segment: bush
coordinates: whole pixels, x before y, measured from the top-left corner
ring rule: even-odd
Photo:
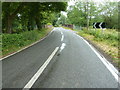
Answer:
[[[118,52],[120,52],[120,47],[118,43],[120,42],[120,40],[119,36],[120,32],[116,31],[112,29],[106,29],[104,32],[104,33],[99,29],[95,30],[93,29],[89,30],[83,29],[85,30],[79,31],[79,35],[80,35],[87,38],[88,40],[92,40],[94,44],[94,40],[95,41],[98,41],[96,42],[95,43],[95,44],[108,54],[113,58],[113,62],[117,63],[119,66],[118,66],[120,69],[120,63],[119,56]],[[100,45],[104,45],[102,46],[98,46]],[[100,41],[100,44],[99,43]]]
[[[3,54],[6,53],[10,52],[12,51],[10,50],[15,51],[11,49],[14,49],[19,48],[30,44],[36,41],[46,34],[46,30],[41,30],[41,32],[37,30],[32,30],[34,31],[29,31],[23,32],[19,34],[3,34],[2,37],[2,48]]]
[[[118,43],[116,43],[120,41],[120,40],[118,36],[118,32],[114,30],[105,30],[103,34],[102,31],[100,29],[94,30],[95,29],[88,30],[84,29],[83,32],[80,33],[83,33],[84,31],[84,33],[92,35],[95,37],[94,40],[99,41],[104,41],[102,40],[109,42],[111,42],[111,45],[114,46],[118,46]]]

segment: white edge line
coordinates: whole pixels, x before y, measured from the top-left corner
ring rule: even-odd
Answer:
[[[36,73],[30,80],[24,87],[23,90],[25,90],[25,88],[31,88],[35,82],[39,77],[45,69],[52,59],[56,53],[58,51],[59,47],[56,47],[55,49],[45,62],[39,69]]]
[[[107,59],[103,56],[102,58],[101,55],[91,46],[93,45],[91,45],[82,37],[78,35],[76,35],[83,39],[86,43],[87,45],[88,43],[88,45],[95,53],[100,59],[107,68],[111,73],[117,81],[118,82],[119,82],[118,71],[112,64],[109,64],[111,63],[107,61],[109,60],[105,60]],[[108,62],[105,62],[106,61]],[[111,69],[111,67],[112,67],[112,68]],[[114,70],[113,71],[113,69],[114,69]]]
[[[34,45],[43,40],[51,34],[54,30],[52,30],[48,35],[41,39],[25,47],[17,51],[16,52],[6,56],[2,58],[0,58],[0,62],[1,61],[5,59],[18,53]]]

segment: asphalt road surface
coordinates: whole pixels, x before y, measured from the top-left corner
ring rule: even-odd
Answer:
[[[114,76],[103,63],[98,56],[83,39],[73,32],[74,31],[64,29],[60,27],[57,27],[43,40],[40,42],[12,56],[2,60],[2,70],[3,88],[24,88],[26,84],[28,84],[33,76],[35,75],[40,68],[54,51],[56,47],[60,47],[59,48],[51,59],[51,60],[42,73],[37,79],[31,88],[118,88],[118,83]]]

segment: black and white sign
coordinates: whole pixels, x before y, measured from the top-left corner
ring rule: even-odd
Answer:
[[[102,28],[100,29],[105,28],[105,22],[97,22],[93,23],[93,28]]]

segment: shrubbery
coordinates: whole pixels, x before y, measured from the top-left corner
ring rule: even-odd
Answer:
[[[83,30],[79,30],[78,33],[80,35],[84,37],[88,40],[93,41],[93,43],[94,43],[99,47],[106,53],[111,56],[114,63],[116,63],[116,67],[117,65],[119,69],[120,67],[119,53],[117,52],[120,52],[120,47],[118,43],[119,41],[120,43],[120,39],[119,36],[120,32],[117,31],[112,29],[107,29],[103,31],[105,32],[103,32],[99,29],[94,30],[94,29],[87,30],[85,27]]]
[[[94,36],[95,38],[93,39],[100,41],[105,40],[103,41],[111,42],[111,45],[114,46],[118,46],[118,41],[120,41],[120,38],[118,36],[118,32],[113,30],[114,31],[109,30],[105,30],[104,33],[100,30],[96,30],[90,29],[92,30],[84,30],[84,33],[86,33]]]
[[[32,31],[28,31],[17,34],[3,34],[2,37],[2,47],[3,55],[7,54],[11,52],[13,52],[19,49],[20,48],[30,44],[38,40],[42,37],[46,35],[47,30],[43,30],[39,31],[38,30],[34,30]]]

